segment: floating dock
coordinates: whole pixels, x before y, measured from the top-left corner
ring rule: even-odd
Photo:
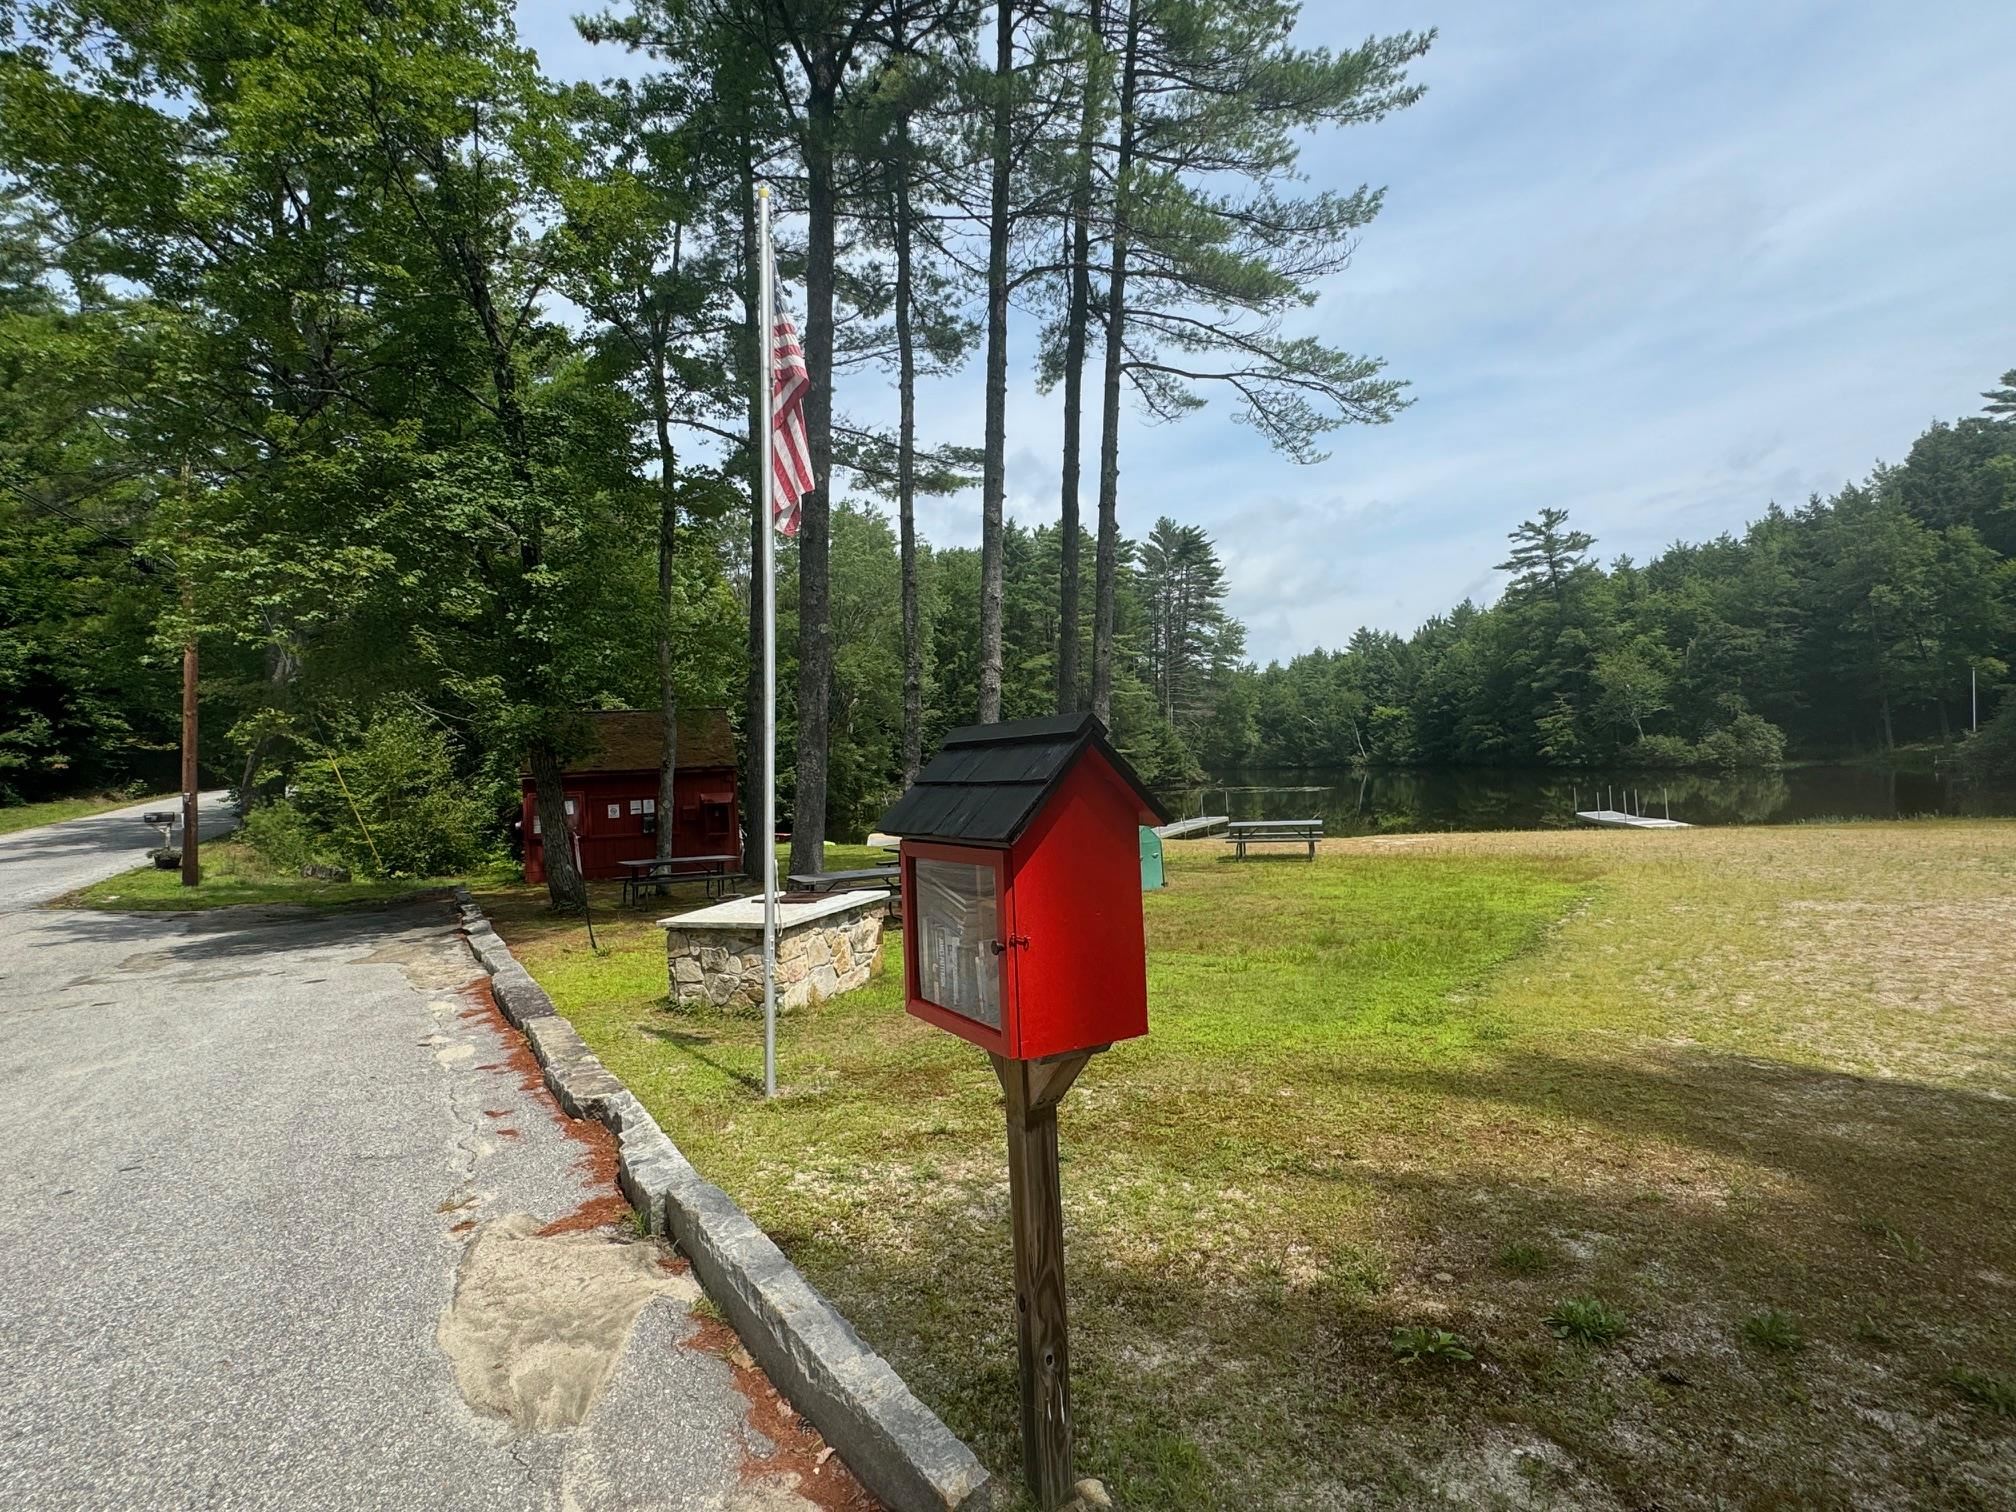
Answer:
[[[1575,817],[1583,822],[1598,826],[1643,829],[1669,829],[1688,828],[1692,826],[1681,821],[1633,814],[1612,809],[1600,809],[1587,811],[1577,811]]]
[[[1154,833],[1164,839],[1190,838],[1209,834],[1229,824],[1229,816],[1202,816],[1179,821],[1155,828]]]

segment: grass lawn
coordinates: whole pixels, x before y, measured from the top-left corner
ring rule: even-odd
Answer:
[[[0,807],[0,835],[129,806],[148,800],[116,795],[98,795],[67,798],[23,805]],[[165,805],[175,803],[178,796],[171,794],[158,797],[152,801]]]
[[[89,886],[58,901],[64,906],[136,911],[178,911],[248,904],[287,904],[314,907],[333,907],[384,902],[450,886],[458,879],[361,879],[345,883],[302,878],[293,872],[272,868],[244,843],[228,840],[205,841],[200,850],[201,880],[195,889],[181,887],[179,869],[138,868]]]
[[[1152,1034],[1094,1060],[1061,1110],[1079,1465],[1129,1509],[1399,1507],[2009,1507],[2016,1490],[2016,824],[1981,821],[1714,830],[1397,837],[1328,843],[1318,860],[1229,861],[1213,841],[1169,845],[1170,888],[1147,897]],[[949,1425],[1008,1479],[1020,1477],[999,1091],[978,1051],[901,1013],[896,973],[781,1026],[779,1102],[759,1100],[760,1023],[668,1009],[657,915],[689,904],[599,914],[600,956],[524,888],[484,894],[497,925],[607,1063],[648,1103],[703,1172],[730,1189]]]

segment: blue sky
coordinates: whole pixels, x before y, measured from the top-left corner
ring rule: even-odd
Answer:
[[[1416,400],[1393,424],[1336,432],[1328,461],[1306,468],[1275,456],[1219,401],[1175,427],[1128,419],[1122,437],[1121,527],[1137,537],[1162,513],[1202,525],[1216,537],[1257,660],[1340,643],[1361,623],[1403,632],[1465,597],[1495,597],[1506,530],[1547,504],[1567,508],[1608,558],[1738,528],[1774,500],[1793,505],[1901,456],[1928,421],[1975,412],[1979,391],[2016,362],[2016,160],[2009,121],[2016,96],[2016,3],[1724,4],[1315,3],[1306,5],[1299,38],[1342,47],[1373,33],[1438,27],[1438,41],[1414,73],[1429,95],[1401,116],[1312,141],[1303,165],[1314,186],[1387,185],[1387,207],[1306,321],[1328,341],[1385,358]],[[1026,377],[1034,324],[1013,330],[1008,509],[1030,524],[1055,518],[1060,416]],[[523,36],[556,75],[594,78],[630,66],[622,55],[580,43],[560,6],[521,3]],[[978,443],[982,412],[978,362],[919,393],[927,439]],[[933,542],[971,544],[978,536],[978,494],[920,505],[920,527]],[[893,387],[865,373],[845,378],[838,405],[862,419],[894,418]]]

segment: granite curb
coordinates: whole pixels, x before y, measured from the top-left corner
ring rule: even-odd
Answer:
[[[704,1180],[633,1094],[606,1069],[504,943],[465,887],[454,894],[467,944],[491,977],[494,995],[506,1018],[527,1037],[552,1092],[569,1116],[599,1120],[618,1138],[620,1186],[656,1232],[668,1233],[692,1262],[698,1280],[786,1399],[813,1424],[867,1488],[894,1512],[982,1512],[996,1503],[995,1485],[972,1451],[949,1431],[722,1189]]]

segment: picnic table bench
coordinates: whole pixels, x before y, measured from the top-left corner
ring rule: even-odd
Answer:
[[[734,876],[728,868],[740,859],[730,854],[678,856],[667,859],[648,858],[618,862],[630,872],[623,880],[623,901],[625,905],[641,900],[647,888],[662,892],[666,884],[679,881],[704,880],[709,898],[724,896]]]
[[[1319,817],[1307,819],[1242,821],[1229,821],[1226,842],[1236,847],[1235,856],[1244,859],[1248,845],[1279,843],[1306,843],[1309,858],[1313,860],[1317,842],[1323,838],[1323,820]]]
[[[893,864],[825,872],[788,874],[786,881],[794,891],[823,892],[847,888],[868,887],[880,884],[893,891],[897,888],[899,867]]]

